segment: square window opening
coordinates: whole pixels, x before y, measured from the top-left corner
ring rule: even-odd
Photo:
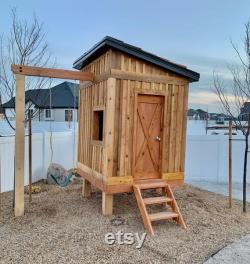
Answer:
[[[102,110],[96,110],[98,111],[93,111],[93,132],[92,139],[98,141],[103,141],[103,133],[104,111]]]

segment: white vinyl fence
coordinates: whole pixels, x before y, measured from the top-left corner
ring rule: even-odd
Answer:
[[[228,136],[224,135],[211,135],[207,136],[203,135],[188,135],[187,138],[186,159],[185,168],[185,181],[204,181],[213,182],[228,183]],[[243,166],[244,158],[244,148],[245,144],[243,136],[233,136],[233,139],[238,139],[232,142],[232,159],[233,183],[242,183]],[[250,171],[249,170],[250,166],[248,166],[248,175],[250,175]],[[250,164],[250,157],[249,159],[248,159]]]
[[[45,132],[41,133],[34,133],[32,136],[32,170],[33,174],[32,176],[33,182],[46,178],[47,172],[51,159],[50,136],[50,132]],[[69,131],[65,132],[53,132],[52,137],[52,148],[53,152],[52,161],[54,163],[58,163],[67,169],[75,167],[77,155],[76,154],[76,137],[73,131]],[[14,182],[14,159],[15,137],[0,137],[0,164],[1,186],[1,192],[13,190]],[[28,185],[28,138],[26,135],[25,148],[25,185]]]
[[[208,136],[190,135],[187,138],[186,164],[185,173],[185,181],[228,182],[228,136],[222,135],[212,135]],[[53,150],[53,157],[52,162],[61,164],[63,166],[67,169],[75,167],[76,161],[76,137],[73,131],[68,131],[66,132],[53,132],[52,140]],[[46,178],[47,170],[50,163],[51,156],[50,143],[50,132],[44,132],[42,133],[33,133],[33,182]],[[0,139],[0,158],[1,180],[1,191],[8,191],[13,189],[14,171],[14,137],[4,137]],[[244,151],[244,141],[233,141],[233,180],[236,184],[242,182],[243,159]],[[28,137],[26,137],[25,172],[25,184],[28,185]],[[236,136],[237,139],[243,139],[243,137]]]

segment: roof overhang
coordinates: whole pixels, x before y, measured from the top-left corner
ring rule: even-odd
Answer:
[[[177,64],[153,54],[145,51],[140,48],[131,45],[124,42],[111,37],[107,36],[95,45],[88,51],[76,60],[73,64],[73,68],[80,70],[81,69],[95,59],[100,56],[104,53],[111,48],[125,53],[137,58],[153,64],[158,66],[162,68],[189,79],[190,82],[194,82],[199,80],[200,74],[187,68],[184,66]]]

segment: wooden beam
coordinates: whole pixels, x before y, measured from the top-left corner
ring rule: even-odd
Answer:
[[[102,192],[102,211],[103,215],[108,216],[108,215],[112,215],[113,213],[113,195],[111,194],[107,194],[109,193]]]
[[[171,181],[174,180],[183,180],[184,178],[184,172],[175,172],[173,173],[162,173],[162,179],[165,180]]]
[[[24,75],[28,76],[45,77],[53,78],[66,79],[76,80],[85,81],[93,81],[94,77],[93,73],[89,72],[76,71],[59,69],[47,68],[36,67],[30,66],[18,65],[12,64],[11,67],[12,72],[16,74]]]
[[[181,77],[177,79],[178,78],[170,76],[155,74],[148,74],[144,73],[144,74],[132,72],[125,71],[123,70],[111,69],[101,74],[95,76],[94,80],[95,82],[99,82],[109,79],[107,78],[112,78],[124,80],[129,80],[145,82],[151,83],[149,82],[156,83],[164,83],[168,84],[168,83],[180,85],[186,85],[189,83],[188,79],[182,78]],[[83,83],[82,88],[85,88],[92,84],[84,84]]]
[[[16,74],[16,96],[15,103],[16,117],[15,152],[15,209],[14,207],[15,212],[15,216],[20,216],[24,215],[24,131],[25,109],[25,76],[23,75]]]
[[[82,194],[84,198],[88,198],[91,197],[91,183],[85,179],[83,179],[82,192]]]
[[[144,74],[124,71],[115,69],[111,69],[111,77],[113,78],[125,80],[130,80],[147,82],[162,83],[184,84],[186,84],[190,82],[186,79],[181,77],[180,76],[178,81],[176,78],[177,77],[165,76],[167,75],[151,74]],[[96,77],[97,79],[99,78],[97,77]]]

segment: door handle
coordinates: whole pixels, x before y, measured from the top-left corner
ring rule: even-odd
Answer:
[[[160,142],[161,140],[162,139],[158,136],[154,139]]]

